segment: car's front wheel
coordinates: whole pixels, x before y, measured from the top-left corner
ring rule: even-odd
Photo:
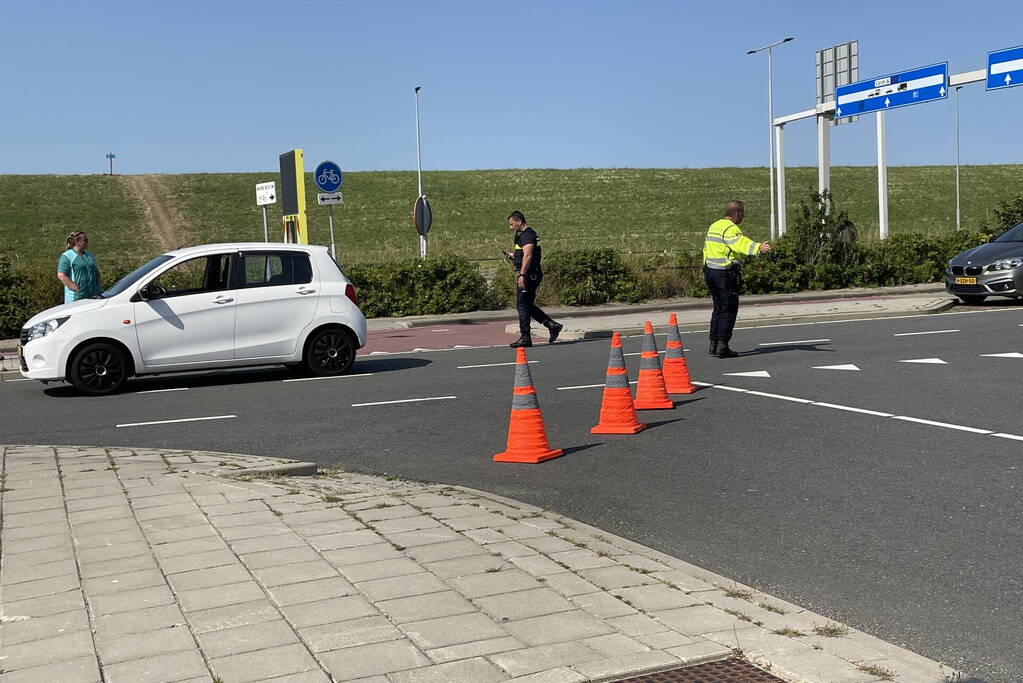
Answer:
[[[349,371],[354,363],[356,352],[356,346],[351,334],[345,330],[338,328],[328,328],[314,333],[307,344],[305,356],[305,363],[310,372],[319,376],[331,376],[344,374]]]
[[[966,305],[979,305],[983,303],[987,297],[984,295],[957,295]]]
[[[98,342],[85,346],[77,351],[70,365],[69,377],[74,387],[81,393],[94,396],[111,394],[117,391],[123,386],[129,375],[129,366],[125,355],[121,349],[109,343]]]

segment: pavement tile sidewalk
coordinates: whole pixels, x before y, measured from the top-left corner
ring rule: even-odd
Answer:
[[[955,673],[942,665],[666,555],[545,510],[480,491],[331,471],[308,477],[283,477],[270,472],[290,462],[232,454],[116,448],[2,446],[3,476],[0,483],[0,673],[5,681],[371,681],[385,683],[612,680],[730,656],[736,652],[787,680],[942,682]],[[266,474],[235,474],[255,468]]]

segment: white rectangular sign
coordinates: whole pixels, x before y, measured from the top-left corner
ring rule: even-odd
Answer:
[[[343,203],[343,197],[341,192],[334,192],[332,193],[318,193],[317,198],[317,203],[320,205],[334,205]]]
[[[275,186],[275,182],[266,182],[257,184],[256,185],[256,200],[257,206],[261,206],[276,203],[277,199]]]

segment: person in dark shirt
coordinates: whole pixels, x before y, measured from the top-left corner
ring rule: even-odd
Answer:
[[[542,256],[537,234],[527,223],[525,216],[519,211],[513,211],[507,218],[509,228],[515,231],[514,244],[514,252],[505,252],[505,257],[514,263],[516,274],[517,309],[519,317],[520,337],[509,345],[514,348],[532,346],[530,323],[531,318],[543,325],[549,330],[549,342],[553,344],[564,327],[552,319],[541,309],[535,305],[536,294],[543,277],[541,262]]]

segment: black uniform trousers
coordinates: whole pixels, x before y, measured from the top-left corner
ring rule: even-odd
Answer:
[[[519,318],[520,334],[530,336],[530,318],[543,325],[549,319],[546,313],[535,304],[537,291],[543,277],[542,273],[531,273],[524,277],[524,288],[517,288],[517,296],[516,305]]]
[[[704,277],[713,301],[713,311],[711,319],[709,337],[711,341],[723,342],[727,343],[731,338],[736,320],[739,303],[739,291],[741,283],[741,272],[738,264],[726,269],[719,269],[704,267]]]

